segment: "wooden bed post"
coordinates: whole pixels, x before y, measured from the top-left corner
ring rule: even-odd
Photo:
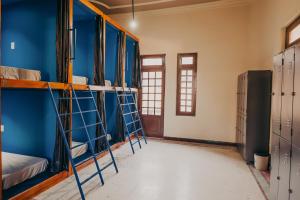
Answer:
[[[123,56],[123,60],[122,71],[122,86],[124,89],[126,85],[125,85],[126,83],[125,76],[126,60],[126,35],[127,37],[126,32],[122,32],[124,33],[123,46],[124,46],[123,50],[123,54],[122,52]]]
[[[72,84],[73,80],[73,63],[71,59],[69,54],[68,61],[69,65],[68,70],[68,83],[71,84]],[[70,5],[69,16],[69,28],[70,30],[74,28],[73,25],[73,12],[74,14],[73,6],[74,0],[69,0]],[[70,88],[68,88],[70,96],[69,105],[70,105],[69,108],[70,108],[69,113],[73,113],[72,112],[72,93],[72,89]],[[70,176],[73,173],[70,161],[69,160],[68,168],[68,172]],[[72,145],[72,130],[69,134],[69,141],[71,147]],[[69,118],[70,120],[70,129],[72,129],[72,114],[70,114]]]

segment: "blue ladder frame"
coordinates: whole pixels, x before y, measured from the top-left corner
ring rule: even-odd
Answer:
[[[145,142],[145,144],[147,144],[147,140],[138,110],[136,102],[135,97],[131,89],[128,90],[130,91],[126,91],[123,87],[122,91],[118,91],[117,87],[116,89],[115,89],[119,106],[120,111],[121,109],[123,121],[125,126],[125,134],[128,138],[133,154],[135,154],[134,146],[135,144],[139,144],[140,149],[142,148],[139,136],[139,133],[141,133],[141,137]],[[135,135],[136,140],[134,143],[131,139],[131,135]],[[128,114],[130,117],[130,121],[127,120]]]
[[[75,91],[71,84],[73,97],[64,97],[54,98],[53,90],[48,82],[48,87],[58,120],[60,129],[62,134],[64,143],[67,151],[68,157],[72,167],[75,177],[77,184],[82,200],[85,200],[85,196],[83,191],[82,186],[83,185],[96,176],[99,175],[100,180],[102,185],[104,185],[104,180],[102,175],[102,171],[109,167],[110,165],[114,165],[117,174],[118,170],[115,160],[114,156],[111,150],[110,145],[107,139],[107,134],[102,121],[93,93],[89,87],[89,91]],[[92,158],[96,166],[97,172],[96,172],[81,182],[76,168],[84,163]],[[71,151],[76,148],[86,144],[88,144],[91,152],[93,155],[89,157],[80,162],[75,164]],[[67,138],[66,133],[72,132],[74,130],[84,130],[85,138],[89,139],[85,143],[71,147],[70,146]],[[62,121],[61,116],[75,115],[79,114],[82,122],[83,126],[75,128],[70,128],[70,130],[65,130]],[[56,100],[60,101],[61,100],[70,100],[75,101],[79,112],[67,113],[59,113],[58,107],[56,101]],[[109,151],[110,156],[112,161],[105,166],[101,169],[97,160],[97,156],[105,151]],[[96,111],[97,117],[99,121],[93,124],[87,125],[84,118],[83,113],[91,113]],[[93,142],[101,139],[105,139],[107,149],[104,150],[98,153],[95,153]],[[101,126],[102,132],[105,134],[99,137],[91,138],[88,129],[90,127],[97,126]],[[80,105],[79,100],[84,100],[82,99],[87,99],[92,100],[94,109],[83,111]],[[86,96],[82,96],[78,97],[77,94],[79,92],[88,94]]]

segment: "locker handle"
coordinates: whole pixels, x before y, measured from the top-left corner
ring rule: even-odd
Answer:
[[[77,33],[76,29],[72,28],[70,30],[69,28],[70,36],[70,60],[75,60],[76,48]]]
[[[283,92],[282,91],[281,96],[284,96],[286,94]]]
[[[277,176],[277,180],[280,180],[280,178],[281,177]]]
[[[289,192],[290,194],[294,192],[293,191],[292,189],[289,189]]]

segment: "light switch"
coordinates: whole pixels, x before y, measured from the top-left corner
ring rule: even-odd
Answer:
[[[11,42],[11,49],[14,50],[15,48],[15,42]]]

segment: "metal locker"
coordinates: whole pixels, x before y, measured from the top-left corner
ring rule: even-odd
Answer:
[[[273,61],[274,65],[273,70],[273,75],[272,94],[272,130],[274,134],[280,135],[281,113],[281,101],[282,95],[281,97],[282,89],[282,75],[283,75],[282,71],[283,65],[282,67],[283,61],[283,54],[278,54],[278,55],[274,57]]]
[[[278,135],[274,134],[272,136],[272,148],[271,152],[272,156],[271,161],[271,168],[270,187],[270,200],[278,200],[279,179],[279,171],[280,151],[280,139]]]
[[[300,149],[300,97],[299,99],[300,91],[300,46],[296,46],[295,49],[295,66],[294,91],[293,110],[293,144],[299,147]]]
[[[289,200],[289,192],[290,172],[290,160],[291,144],[286,140],[281,138],[280,141],[280,150],[279,169],[279,185],[278,196],[278,200]]]
[[[291,170],[291,174],[290,187],[291,188],[290,193],[290,200],[300,200],[300,148],[293,146],[292,149]]]
[[[281,125],[282,129],[281,132],[281,136],[289,141],[291,141],[292,116],[293,110],[293,103],[294,81],[294,63],[295,65],[294,58],[294,47],[290,48],[284,52],[284,59],[282,85],[282,104],[281,121]]]

